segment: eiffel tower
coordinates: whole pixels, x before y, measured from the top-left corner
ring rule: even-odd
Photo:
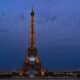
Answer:
[[[46,72],[44,68],[42,67],[39,56],[38,55],[37,49],[35,43],[35,37],[34,24],[34,16],[35,14],[33,8],[32,9],[31,13],[30,16],[31,14],[31,19],[30,32],[30,42],[28,50],[28,54],[27,54],[26,58],[22,67],[22,69],[20,69],[19,74],[20,76],[24,76],[26,74],[31,75],[35,75],[36,74],[37,75],[44,76]]]

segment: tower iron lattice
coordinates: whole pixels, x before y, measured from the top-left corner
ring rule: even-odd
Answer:
[[[35,37],[34,24],[34,17],[35,15],[33,7],[32,10],[30,14],[31,15],[31,19],[30,30],[30,41],[29,39],[30,43],[29,41],[29,46],[26,58],[22,67],[19,72],[19,75],[22,76],[26,74],[31,75],[40,75],[44,76],[46,72],[44,68],[42,67],[39,56],[38,57],[38,53],[35,42]]]

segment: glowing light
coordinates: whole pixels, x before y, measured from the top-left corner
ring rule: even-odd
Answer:
[[[35,57],[34,56],[30,56],[29,58],[30,62],[30,64],[34,64],[35,62]]]
[[[42,68],[41,73],[41,75],[44,76],[45,74],[45,72]]]
[[[30,57],[30,61],[33,62],[35,61],[35,59],[32,55],[32,57]]]
[[[39,60],[37,56],[36,58],[36,62],[39,63]]]
[[[23,71],[20,71],[19,74],[19,76],[23,76]]]
[[[42,70],[41,75],[44,76],[45,74],[44,70],[43,72]]]

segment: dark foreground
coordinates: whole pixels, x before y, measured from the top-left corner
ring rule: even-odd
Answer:
[[[18,77],[15,77],[11,78],[7,78],[3,79],[5,78],[1,79],[0,80],[80,80],[80,78],[76,78],[64,77],[52,77],[54,78],[50,77],[40,78],[32,78],[22,77],[24,78]]]
[[[70,72],[72,71],[68,72],[67,71],[63,72],[47,72],[46,75],[41,77],[42,76],[36,75],[29,75],[19,76],[18,72],[0,72],[0,80],[80,80],[80,71],[72,72],[74,71]]]

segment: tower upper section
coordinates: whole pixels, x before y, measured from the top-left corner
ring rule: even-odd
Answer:
[[[34,11],[32,7],[31,16],[31,21],[30,25],[31,23],[30,30],[30,48],[34,48],[35,46],[35,37],[34,24]]]

